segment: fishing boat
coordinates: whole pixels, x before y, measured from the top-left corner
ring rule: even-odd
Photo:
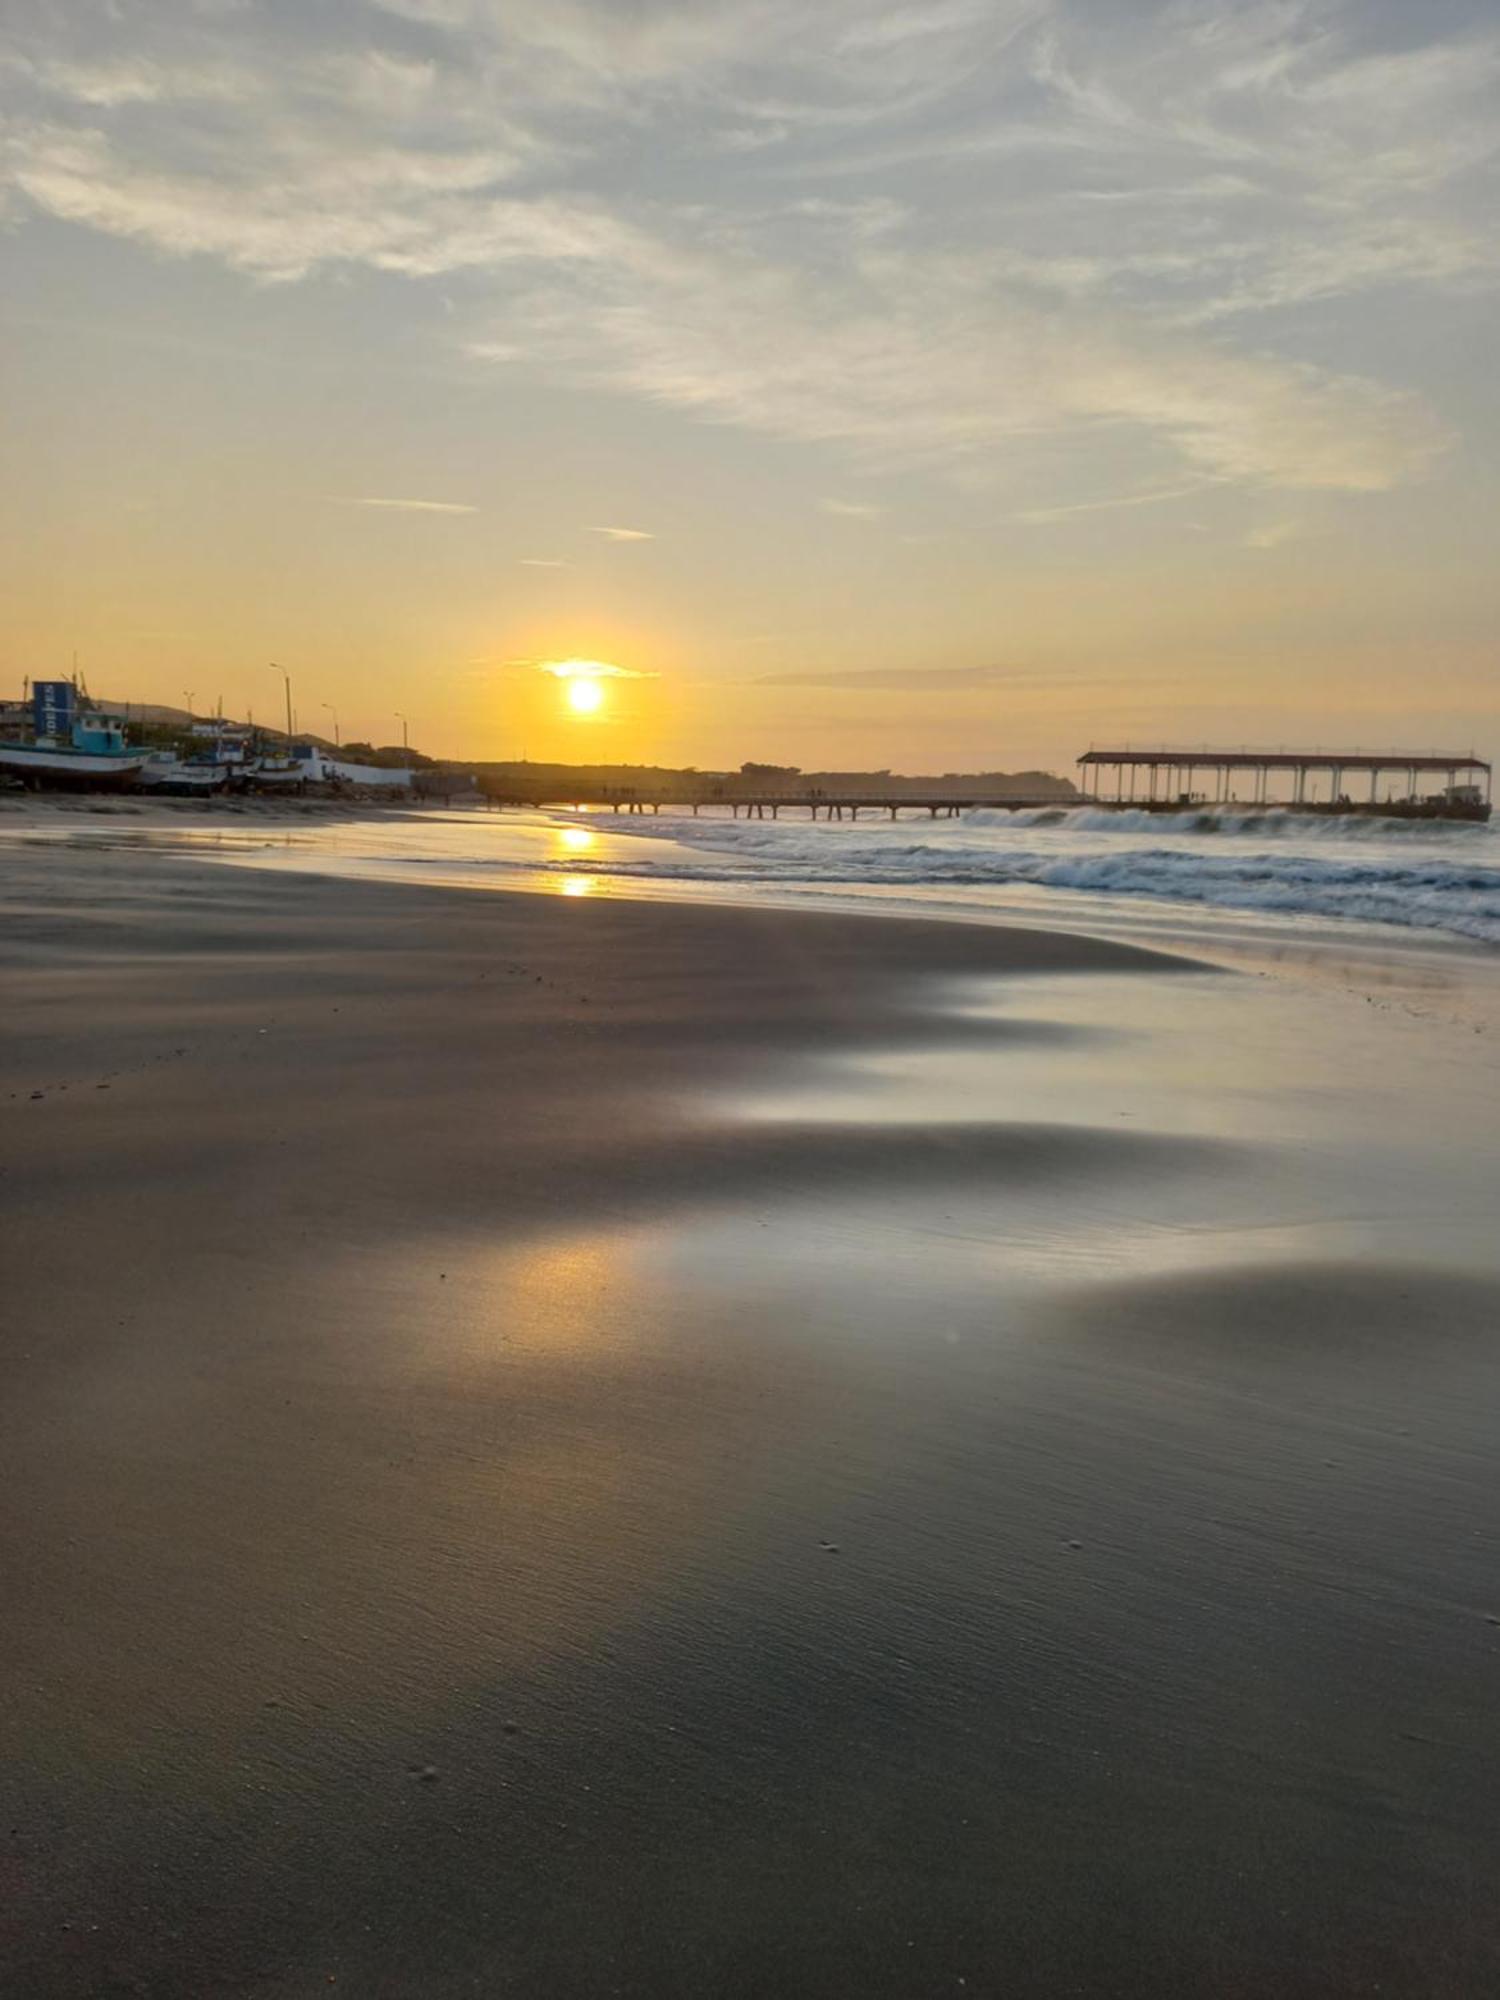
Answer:
[[[170,752],[158,752],[149,757],[134,781],[138,789],[168,796],[207,796],[226,788],[230,770],[211,756],[180,759]]]
[[[309,765],[295,759],[264,756],[247,764],[242,774],[242,781],[246,789],[275,791],[302,790],[309,779]]]
[[[46,785],[118,787],[135,778],[148,760],[148,750],[128,747],[122,726],[110,719],[87,713],[74,720],[66,733],[41,734],[31,741],[0,741],[0,772],[16,777],[34,788]]]

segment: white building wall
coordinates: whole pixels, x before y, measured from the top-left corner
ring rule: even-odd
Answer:
[[[380,787],[396,790],[411,790],[413,777],[411,770],[367,766],[324,757],[321,761],[328,776],[361,786]]]

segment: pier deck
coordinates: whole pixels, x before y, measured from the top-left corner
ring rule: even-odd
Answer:
[[[637,793],[610,788],[585,788],[575,791],[521,794],[515,789],[486,788],[492,804],[537,807],[586,806],[594,810],[637,815],[655,815],[665,810],[691,813],[695,817],[707,811],[726,812],[736,818],[779,819],[782,813],[806,813],[813,819],[858,820],[862,814],[885,814],[894,822],[902,812],[926,813],[932,819],[958,817],[975,810],[1016,810],[1052,807],[1065,810],[1079,799],[1054,795],[1041,797],[931,796],[871,792],[857,795],[790,792],[728,796],[712,793],[684,795]]]
[[[1328,812],[1391,812],[1401,816],[1489,819],[1491,805],[1491,765],[1472,753],[1344,750],[1180,748],[1150,747],[1092,747],[1078,761],[1086,794],[1093,803],[1161,810],[1202,803],[1288,804]],[[1368,778],[1368,797],[1357,801],[1345,790],[1345,780],[1356,774]],[[1290,779],[1290,797],[1273,797],[1273,781],[1279,775]],[[1419,783],[1423,776],[1443,779],[1443,789],[1424,795]],[[1248,799],[1235,790],[1236,777],[1249,777]],[[1207,774],[1212,790],[1195,790],[1200,774]],[[1105,790],[1105,772],[1114,771],[1114,790]],[[1386,798],[1380,797],[1382,779],[1386,781]]]

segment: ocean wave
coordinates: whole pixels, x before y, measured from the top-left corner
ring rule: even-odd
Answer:
[[[1140,827],[1121,823],[1126,816],[1075,809],[1061,816],[975,815],[918,831],[906,825],[663,819],[627,831],[664,851],[641,858],[590,857],[586,867],[601,876],[933,891],[1016,887],[1196,905],[1298,918],[1369,922],[1443,932],[1489,944],[1500,944],[1500,868],[1489,860],[1496,843],[1488,828],[1440,827],[1438,841],[1410,845],[1404,825],[1392,840],[1389,822],[1362,822],[1386,829],[1378,852],[1331,855],[1323,831],[1334,822],[1303,814],[1291,830],[1275,815],[1240,816],[1233,845],[1196,841],[1177,816],[1137,815]],[[1279,820],[1269,842],[1260,821]]]
[[[1138,808],[1083,805],[1018,809],[977,808],[962,817],[963,826],[1001,829],[1022,827],[1085,834],[1177,836],[1206,835],[1340,843],[1397,840],[1488,838],[1488,827],[1479,822],[1404,819],[1385,815],[1306,813],[1290,807],[1205,806],[1168,813],[1151,813]]]

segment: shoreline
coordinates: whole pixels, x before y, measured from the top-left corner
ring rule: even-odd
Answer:
[[[92,849],[150,847],[154,862],[171,855],[273,873],[306,872],[324,880],[480,893],[581,897],[711,909],[759,909],[1049,934],[1121,944],[1185,964],[1267,975],[1365,995],[1381,1004],[1408,1004],[1430,1016],[1487,1033],[1500,1031],[1500,958],[1493,944],[1454,932],[1347,918],[1319,925],[1302,918],[1270,919],[1227,905],[1115,895],[1052,895],[1040,909],[1013,900],[981,903],[942,896],[940,882],[907,896],[891,885],[699,879],[688,872],[658,877],[613,873],[574,848],[574,841],[634,846],[642,839],[555,814],[477,815],[486,832],[518,844],[507,857],[475,866],[460,855],[443,856],[443,831],[476,815],[443,805],[389,807],[266,798],[218,812],[195,800],[116,803],[16,800],[13,818],[0,809],[0,849],[32,839],[87,840]],[[326,842],[357,836],[363,826],[379,841],[397,833],[399,846],[389,854],[352,854]],[[663,843],[673,840],[670,822],[660,829]],[[438,841],[435,852],[422,851],[429,834]],[[417,845],[398,839],[408,829]]]
[[[661,1993],[1202,1992],[1238,1982],[1283,1992],[1471,1993],[1500,1976],[1500,1925],[1468,1887],[1497,1861],[1488,1688],[1497,1647],[1486,1547],[1500,1529],[1492,1432],[1500,1290],[1479,1166],[1495,1092],[1406,1014],[1063,933],[721,905],[453,891],[24,842],[7,853],[1,933],[11,993],[0,1096],[0,1188],[11,1218],[0,1442],[9,1471],[0,1771],[8,1904],[0,1966],[15,1991],[295,1996],[336,1983],[378,1996],[489,1990]],[[1378,1135],[1420,1081],[1433,1129],[1387,1160]]]

